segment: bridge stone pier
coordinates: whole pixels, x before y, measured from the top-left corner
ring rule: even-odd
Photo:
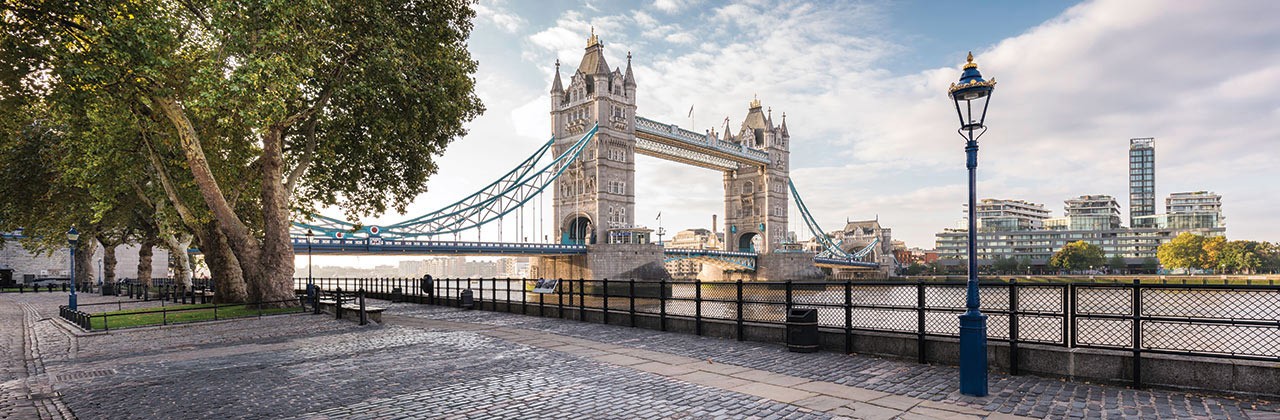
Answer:
[[[551,127],[555,154],[568,150],[594,126],[597,130],[593,141],[554,183],[553,209],[559,243],[588,244],[588,255],[542,257],[537,266],[538,276],[570,278],[668,278],[662,248],[650,240],[651,230],[635,226],[635,155],[641,154],[723,172],[725,237],[722,250],[759,254],[756,270],[709,270],[707,280],[745,277],[749,280],[822,278],[821,271],[813,267],[813,253],[779,252],[787,235],[789,138],[785,117],[775,126],[771,109],[765,110],[758,99],[750,101],[746,118],[734,133],[727,120],[722,132],[697,133],[636,116],[636,85],[629,52],[625,69],[610,68],[603,53],[604,46],[594,32],[589,36],[581,62],[565,84],[561,77],[559,60],[551,84]]]

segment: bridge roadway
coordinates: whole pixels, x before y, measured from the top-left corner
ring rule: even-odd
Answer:
[[[574,244],[518,243],[458,241],[387,240],[376,238],[347,239],[313,238],[309,244],[307,238],[291,238],[295,254],[310,253],[314,255],[448,255],[471,256],[503,256],[510,255],[533,256],[585,255],[588,251],[586,245]],[[666,262],[689,259],[734,269],[755,270],[758,254],[750,252],[738,252],[704,249],[665,248]],[[815,258],[815,265],[829,267],[842,267],[877,268],[878,264],[859,261],[825,258]]]

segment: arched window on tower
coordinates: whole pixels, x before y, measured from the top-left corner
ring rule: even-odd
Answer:
[[[754,193],[754,185],[752,181],[748,181],[742,184],[741,194],[746,195]]]

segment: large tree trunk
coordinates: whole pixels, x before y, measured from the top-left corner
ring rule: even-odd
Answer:
[[[192,235],[185,233],[175,234],[166,234],[161,238],[166,248],[169,252],[169,266],[173,268],[174,272],[174,279],[177,283],[182,285],[183,289],[189,291],[192,285],[192,271],[189,257],[187,252],[192,241]]]
[[[138,253],[139,257],[137,268],[137,279],[142,286],[148,288],[152,286],[152,262],[153,252],[156,242],[154,237],[149,234],[144,236],[140,244]]]
[[[104,267],[103,270],[104,284],[110,284],[114,285],[115,279],[115,272],[118,262],[116,254],[116,249],[119,244],[112,242],[110,243],[104,243],[103,246],[104,251],[103,262]]]
[[[215,303],[242,303],[247,302],[247,293],[245,281],[240,263],[227,243],[216,222],[211,221],[204,225],[200,236],[201,244],[200,248],[204,256],[214,282],[215,294]]]
[[[79,239],[75,248],[75,264],[74,275],[76,284],[72,286],[77,288],[77,290],[84,292],[90,292],[95,281],[94,274],[95,269],[93,259],[98,243],[94,237],[87,235],[82,235]]]
[[[161,110],[174,126],[178,134],[180,144],[197,187],[214,218],[224,240],[234,253],[242,272],[245,284],[249,287],[250,299],[258,302],[263,297],[276,295],[269,286],[268,269],[273,273],[280,271],[279,267],[269,267],[269,263],[262,258],[262,244],[250,234],[248,227],[237,216],[222,191],[216,180],[203,151],[199,137],[181,105],[171,98],[153,97],[152,102]],[[271,237],[272,225],[268,221],[264,229]],[[293,265],[291,260],[287,268],[291,270]],[[283,234],[287,237],[287,227]],[[264,209],[269,206],[264,202]],[[272,256],[274,261],[279,256]],[[264,197],[269,193],[263,191]],[[275,153],[278,159],[280,153]],[[280,182],[277,176],[276,183]]]
[[[251,299],[261,302],[279,302],[268,306],[282,306],[293,300],[295,295],[293,278],[295,263],[295,258],[291,240],[289,236],[290,223],[289,216],[289,193],[285,190],[283,153],[283,129],[274,127],[268,130],[263,140],[264,147],[260,161],[263,173],[261,198],[263,209],[264,234],[261,253],[261,259],[264,277],[256,288],[250,287]]]

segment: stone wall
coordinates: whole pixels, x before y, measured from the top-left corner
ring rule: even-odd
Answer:
[[[661,247],[655,244],[598,244],[588,246],[588,255],[544,257],[537,258],[536,269],[530,274],[540,278],[583,279],[639,279],[648,280],[671,279],[664,263],[664,255]]]
[[[58,250],[51,254],[34,254],[28,251],[15,240],[7,240],[0,247],[0,269],[12,269],[14,280],[20,282],[29,275],[33,278],[56,277],[69,277],[70,261],[69,252],[65,249]],[[123,245],[116,248],[117,261],[116,272],[117,278],[137,278],[138,251],[140,247],[136,245]],[[168,251],[162,248],[153,248],[152,277],[157,278],[169,277],[168,261],[169,255]],[[95,266],[93,271],[97,277],[101,278],[101,260],[104,252],[99,246],[93,258]]]

